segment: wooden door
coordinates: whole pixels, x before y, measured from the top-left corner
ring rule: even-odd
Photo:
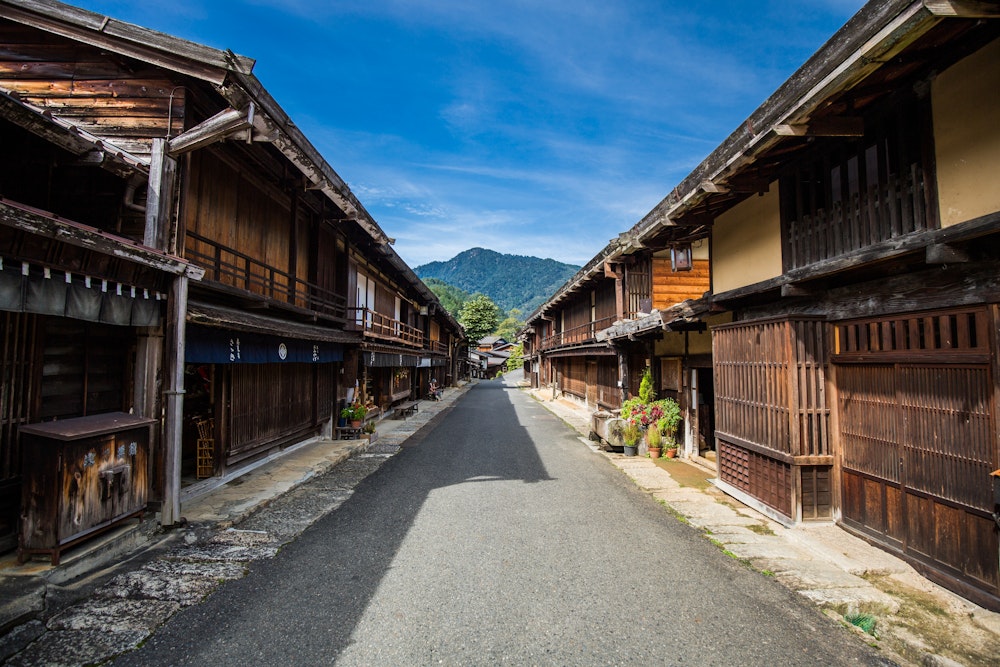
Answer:
[[[943,583],[964,591],[968,586],[993,596],[1000,596],[1000,541],[992,513],[994,509],[991,473],[997,466],[992,372],[988,360],[973,351],[988,344],[985,311],[936,314],[877,322],[890,325],[876,346],[863,353],[838,355],[837,380],[842,466],[843,522],[917,562]],[[908,355],[899,341],[906,339],[933,341],[938,350],[942,341],[950,341],[947,354],[911,348]],[[895,356],[895,363],[871,363],[875,358],[890,361]],[[919,336],[903,336],[905,329]],[[931,363],[936,356],[947,363]]]

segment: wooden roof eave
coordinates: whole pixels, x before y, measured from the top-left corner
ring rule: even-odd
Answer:
[[[192,264],[183,259],[85,225],[58,217],[53,214],[0,198],[0,224],[31,234],[47,238],[145,266],[175,275],[184,275],[194,280],[201,280],[205,272],[203,268]]]
[[[361,334],[323,326],[291,321],[195,300],[189,300],[186,314],[187,322],[215,328],[231,329],[269,335],[279,332],[284,336],[301,340],[319,340],[325,342],[356,345],[361,343]]]
[[[78,157],[94,156],[93,164],[109,171],[123,178],[128,178],[137,173],[148,175],[149,165],[147,160],[133,155],[82,129],[61,118],[52,115],[39,108],[27,104],[8,93],[0,91],[0,116],[29,132]]]
[[[5,18],[74,40],[158,66],[220,86],[225,82],[232,58],[227,52],[111,18],[97,13],[50,0],[0,0],[0,17]],[[241,69],[248,71],[253,68],[255,60],[241,56],[236,56]]]
[[[237,56],[231,54],[230,76],[225,84],[218,87],[219,93],[236,109],[246,108],[249,103],[255,104],[259,111],[253,118],[253,125],[259,137],[270,142],[283,155],[313,184],[309,188],[322,191],[329,199],[378,243],[391,245],[395,241],[387,235],[362,205],[346,183],[323,157],[260,82],[247,68],[243,70]]]
[[[707,199],[725,191],[727,180],[753,165],[757,157],[788,137],[789,128],[807,125],[810,117],[831,95],[854,87],[941,21],[950,16],[975,17],[1000,17],[1000,8],[988,9],[985,3],[962,0],[892,0],[870,2],[853,17],[666,197],[624,235],[631,243],[640,244],[660,227],[674,225],[675,221]]]
[[[616,259],[624,254],[624,250],[620,243],[618,238],[611,240],[607,246],[594,257],[565,283],[545,302],[535,309],[524,322],[529,325],[544,318],[545,313],[555,305],[560,302],[592,278],[598,275],[603,275],[605,262]]]

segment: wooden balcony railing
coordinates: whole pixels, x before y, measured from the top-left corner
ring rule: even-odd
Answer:
[[[425,348],[431,352],[446,353],[448,352],[448,344],[444,342],[436,340],[428,340]]]
[[[811,215],[803,215],[800,220],[791,220],[787,226],[786,245],[791,269],[799,268],[861,250],[868,246],[929,228],[930,222],[926,208],[923,172],[918,165],[911,165],[909,172],[889,178],[887,182],[874,184],[850,197],[845,204],[838,202],[828,210],[818,209]]]
[[[206,269],[203,281],[210,281],[261,296],[273,303],[312,311],[327,319],[343,322],[346,316],[346,298],[342,295],[300,279],[231,248],[192,232],[187,232],[187,241],[185,251],[185,258]]]
[[[392,341],[419,348],[424,346],[424,333],[416,328],[367,308],[349,308],[347,328],[351,330],[362,331],[363,335]]]
[[[556,333],[542,339],[539,349],[544,350],[594,341],[596,332],[611,326],[617,316],[608,316],[603,318]]]

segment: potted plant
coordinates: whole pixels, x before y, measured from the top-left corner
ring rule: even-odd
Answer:
[[[345,427],[350,419],[352,418],[353,412],[350,406],[348,406],[343,408],[340,412],[338,422],[338,427]]]
[[[649,455],[651,459],[655,459],[659,458],[661,454],[662,436],[657,424],[653,424],[647,429],[646,438],[649,451]]]
[[[656,423],[657,430],[659,430],[665,443],[665,453],[668,458],[675,458],[677,453],[676,432],[681,418],[681,414],[679,406],[675,400],[669,398],[658,401],[661,414]]]
[[[361,403],[356,402],[344,410],[350,410],[347,418],[351,423],[352,428],[360,428],[367,413],[367,408]]]
[[[636,456],[638,444],[642,436],[643,431],[641,426],[637,423],[630,421],[625,424],[623,431],[624,453],[627,456]]]

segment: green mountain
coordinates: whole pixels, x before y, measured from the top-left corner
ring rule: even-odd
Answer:
[[[505,312],[518,307],[522,312],[522,317],[531,313],[578,271],[580,267],[547,259],[526,256],[503,254],[483,248],[473,248],[460,253],[448,261],[437,261],[415,267],[414,271],[422,280],[436,279],[470,294],[481,293],[489,297]]]

